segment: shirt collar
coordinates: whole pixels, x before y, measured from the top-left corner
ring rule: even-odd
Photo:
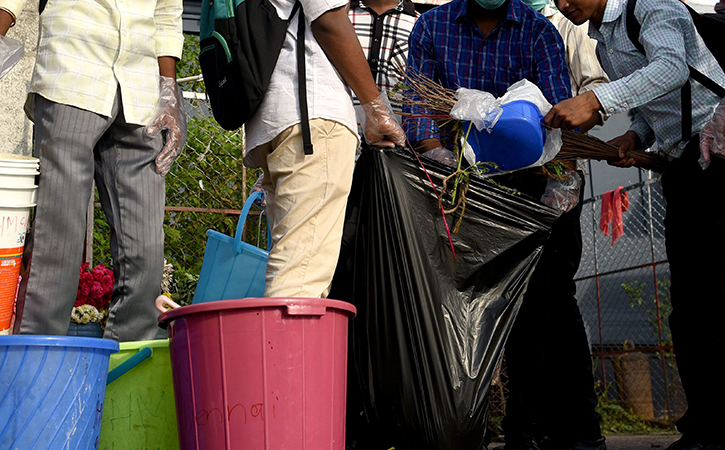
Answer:
[[[395,8],[392,9],[414,16],[416,15],[416,12],[414,4],[411,0],[401,0]],[[360,0],[356,2],[351,2],[351,9],[356,9],[358,8],[368,10],[372,9],[366,6],[363,0]]]
[[[521,17],[523,4],[518,0],[506,0],[508,4],[506,16],[503,22],[513,21],[518,23],[521,22]],[[455,21],[458,22],[467,18],[468,3],[476,0],[453,0],[459,2],[454,6],[457,10],[455,13]]]
[[[607,0],[602,20],[602,23],[614,22],[621,16],[624,10],[626,3],[624,0]]]

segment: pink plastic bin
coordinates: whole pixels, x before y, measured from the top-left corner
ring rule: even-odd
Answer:
[[[248,450],[288,449],[341,450],[345,448],[345,423],[348,323],[357,310],[350,304],[334,300],[293,298],[250,298],[241,300],[225,300],[182,307],[162,314],[159,319],[162,326],[168,325],[180,445],[181,450],[196,449],[219,450],[243,449]]]

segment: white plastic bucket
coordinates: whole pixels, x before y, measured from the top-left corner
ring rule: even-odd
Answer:
[[[10,206],[27,206],[25,205],[36,203],[37,195],[37,186],[12,187],[0,185],[0,202],[5,205]]]
[[[30,187],[35,185],[35,177],[40,174],[37,170],[31,169],[14,169],[0,168],[0,186],[7,187]],[[0,202],[2,202],[1,198]]]
[[[30,211],[36,204],[26,204],[24,205],[0,205],[0,334],[6,334],[10,326],[17,289],[22,256]]]

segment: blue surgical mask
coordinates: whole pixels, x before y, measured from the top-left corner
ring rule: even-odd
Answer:
[[[540,12],[549,2],[549,0],[523,0],[523,2],[529,5],[535,10]]]
[[[498,8],[504,4],[506,0],[476,0],[476,4],[477,3],[483,8],[489,10],[493,10]]]

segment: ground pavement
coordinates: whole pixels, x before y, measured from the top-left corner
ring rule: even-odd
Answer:
[[[606,435],[607,447],[608,450],[640,450],[665,449],[672,443],[678,439],[680,435],[674,435],[671,434],[667,435]],[[493,450],[502,450],[503,444],[497,443],[492,443],[489,447]]]

